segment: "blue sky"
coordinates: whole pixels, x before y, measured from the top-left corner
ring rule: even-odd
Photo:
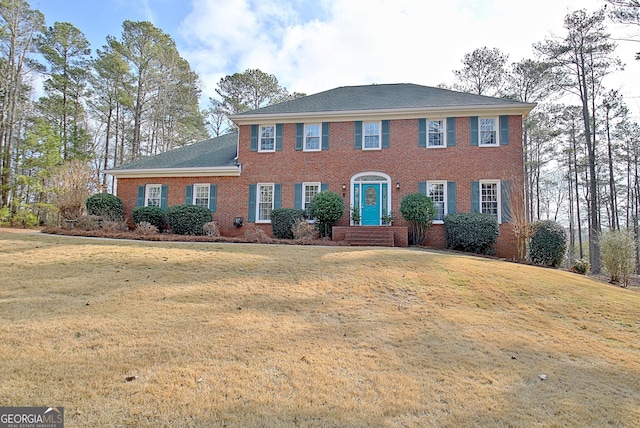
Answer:
[[[605,4],[604,0],[540,0],[533,2],[506,0],[31,0],[30,4],[44,13],[48,26],[57,21],[70,22],[84,33],[91,43],[93,51],[103,45],[107,35],[119,36],[123,20],[148,20],[176,40],[179,51],[201,78],[204,97],[215,96],[215,88],[221,77],[250,68],[257,68],[276,75],[280,83],[291,91],[311,93],[346,85],[408,82],[432,86],[453,82],[452,70],[460,68],[463,55],[481,46],[496,47],[508,54],[510,62],[533,57],[532,44],[554,34],[562,35],[562,19],[567,12],[581,7],[592,11]],[[621,89],[634,113],[640,112],[640,88],[635,82],[640,74],[639,61],[633,61],[633,53],[640,48],[640,44],[620,42],[619,55],[627,65],[625,71],[612,76],[607,83],[608,87]],[[619,37],[629,36],[633,30],[611,27],[612,33]]]

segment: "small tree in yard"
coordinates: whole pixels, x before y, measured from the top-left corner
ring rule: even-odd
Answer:
[[[78,159],[74,159],[54,169],[49,180],[49,187],[52,194],[53,203],[58,209],[63,220],[77,220],[83,213],[85,209],[85,202],[96,189],[97,183],[95,172],[86,162]]]
[[[407,195],[401,200],[400,211],[404,219],[409,222],[411,228],[410,237],[412,245],[421,245],[426,238],[428,230],[432,224],[435,217],[435,209],[432,199],[424,194],[420,193],[416,193]]]
[[[635,267],[635,244],[632,231],[624,230],[611,230],[602,234],[600,238],[601,254],[601,263],[604,271],[608,273],[612,283],[621,283],[624,287],[628,286],[629,278]]]
[[[315,218],[317,227],[323,237],[331,237],[331,228],[344,214],[344,204],[341,198],[338,194],[328,191],[322,191],[314,197],[309,207],[309,215],[311,218]]]

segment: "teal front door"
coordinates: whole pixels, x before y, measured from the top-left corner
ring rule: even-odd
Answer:
[[[376,226],[380,225],[381,213],[381,196],[380,194],[381,184],[363,184],[361,190],[361,208],[362,212],[361,217],[361,225],[374,225]]]

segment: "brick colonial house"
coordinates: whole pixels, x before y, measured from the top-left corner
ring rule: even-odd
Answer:
[[[523,186],[522,120],[535,105],[505,99],[482,96],[411,84],[386,84],[364,86],[342,87],[236,115],[231,118],[238,127],[238,131],[114,168],[108,172],[117,178],[117,194],[123,200],[126,216],[135,206],[150,205],[164,207],[186,203],[200,204],[210,208],[224,236],[242,236],[248,227],[259,227],[271,234],[270,210],[280,207],[305,208],[316,193],[326,189],[340,194],[345,203],[345,213],[334,229],[333,239],[346,239],[351,225],[351,207],[358,207],[361,214],[360,230],[383,229],[382,215],[394,211],[396,219],[389,231],[393,231],[396,245],[407,245],[407,228],[398,210],[402,198],[409,193],[422,192],[432,197],[437,209],[437,218],[429,232],[427,245],[444,249],[443,215],[456,212],[486,212],[496,216],[500,225],[496,255],[511,258],[517,256],[517,243],[509,221],[512,210],[524,202],[513,197],[511,190]]]

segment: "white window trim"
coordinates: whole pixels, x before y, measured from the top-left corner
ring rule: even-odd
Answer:
[[[158,207],[161,207],[162,201],[162,185],[160,184],[147,184],[146,186],[145,184],[145,189],[144,206],[146,207],[151,205],[148,205],[150,189],[153,188],[157,188],[159,197],[158,202]]]
[[[207,183],[194,183],[193,186],[192,199],[191,203],[194,205],[196,204],[197,192],[197,188],[200,187],[206,187],[207,189],[207,203],[205,207],[208,208],[210,203],[211,197],[210,191],[211,185]]]
[[[376,122],[374,121],[370,121],[368,122],[363,122],[362,129],[362,150],[382,150],[382,122],[380,121]],[[367,148],[365,142],[367,135],[365,132],[366,126],[368,124],[372,124],[377,122],[378,126],[378,147],[372,148]]]
[[[478,202],[480,206],[478,208],[480,213],[482,213],[482,184],[496,184],[497,200],[497,216],[498,224],[502,224],[501,212],[502,214],[502,202],[501,198],[502,194],[501,187],[501,180],[479,180],[479,190],[478,188],[479,195]]]
[[[322,149],[322,125],[319,123],[310,123],[304,125],[303,144],[303,151],[312,152],[321,151]],[[307,148],[307,127],[310,126],[317,126],[319,131],[318,138],[318,148],[316,149],[311,149]]]
[[[446,118],[426,118],[426,129],[427,133],[426,138],[426,147],[433,149],[441,149],[447,147],[447,122]],[[443,145],[430,145],[429,142],[429,123],[435,121],[443,121]]]
[[[448,200],[447,187],[448,189],[447,181],[443,180],[431,180],[426,182],[426,188],[427,196],[429,196],[429,189],[430,185],[435,184],[443,184],[443,196],[444,210],[443,217],[448,214]],[[444,220],[434,220],[432,224],[444,224]]]
[[[276,151],[277,139],[277,128],[275,124],[261,124],[258,128],[258,152],[269,153],[274,152]],[[265,127],[273,127],[273,136],[274,134],[273,140],[274,138],[273,145],[273,149],[268,150],[262,149],[262,129]]]
[[[272,223],[270,218],[266,220],[260,219],[260,205],[261,187],[272,187],[272,195],[271,206],[272,210],[274,209],[275,183],[257,183],[256,192],[256,213],[255,215],[256,223]]]
[[[306,187],[315,186],[317,186],[319,194],[321,191],[321,182],[303,182],[302,185],[302,192],[301,199],[303,207],[303,210],[306,210],[305,205]],[[315,219],[308,218],[307,222],[311,223],[315,223]]]
[[[478,117],[478,147],[496,147],[500,146],[500,128],[499,117],[487,116],[483,117]],[[482,137],[481,120],[483,119],[493,119],[495,125],[496,143],[492,144],[482,144]]]

